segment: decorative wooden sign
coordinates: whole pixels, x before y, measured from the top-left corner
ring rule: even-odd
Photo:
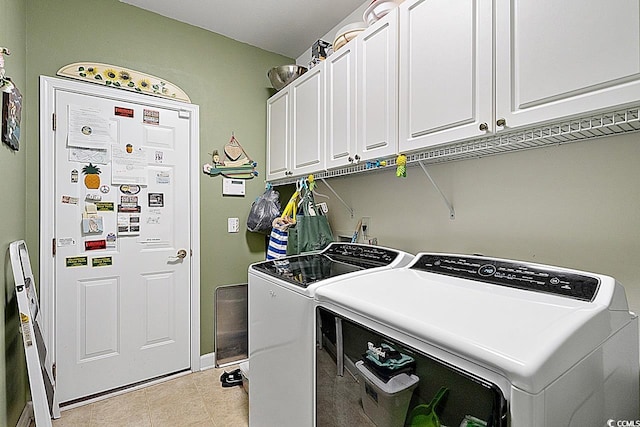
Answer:
[[[176,85],[158,77],[137,71],[113,65],[100,63],[78,62],[64,66],[57,71],[57,75],[74,79],[103,85],[145,94],[182,101],[190,103],[191,101],[188,95]]]

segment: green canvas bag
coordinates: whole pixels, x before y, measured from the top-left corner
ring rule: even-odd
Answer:
[[[301,205],[296,220],[296,224],[288,229],[287,255],[296,255],[301,253],[321,250],[334,241],[333,235],[326,214],[320,209],[316,207],[312,191],[307,189],[302,198]]]

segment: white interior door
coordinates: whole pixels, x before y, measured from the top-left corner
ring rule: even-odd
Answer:
[[[132,97],[112,98],[61,90],[55,93],[54,194],[53,223],[56,251],[54,258],[55,346],[57,397],[61,403],[166,374],[188,369],[191,363],[191,253],[192,245],[190,173],[190,114],[175,108],[159,107],[151,97],[142,97],[145,104],[132,101]]]

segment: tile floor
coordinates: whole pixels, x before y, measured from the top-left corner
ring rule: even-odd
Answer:
[[[214,368],[182,376],[165,382],[71,409],[62,411],[61,418],[53,421],[53,427],[181,427],[185,426],[204,427],[248,427],[248,396],[241,386],[226,388],[221,387],[220,377],[224,371],[233,371],[237,366],[228,366],[223,369]],[[318,379],[319,385],[318,408],[318,427],[376,427],[363,412],[360,396],[360,386],[352,376],[345,372],[345,377],[337,377],[335,361],[324,350],[318,350]]]
[[[336,362],[325,350],[317,350],[317,379],[318,385],[317,408],[317,427],[377,427],[365,414],[361,402],[361,387],[354,377],[345,370],[344,377],[336,376]]]
[[[155,385],[61,412],[61,418],[53,421],[53,427],[181,427],[185,426],[206,427],[248,427],[248,397],[241,386],[221,388],[220,377],[224,371],[231,371],[237,367],[229,366],[223,369],[210,369],[190,374]]]

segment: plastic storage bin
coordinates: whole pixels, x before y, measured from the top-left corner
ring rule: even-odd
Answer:
[[[402,427],[404,424],[412,394],[419,381],[417,376],[404,373],[394,376],[386,383],[381,380],[377,377],[364,365],[363,361],[357,361],[356,366],[361,387],[361,393],[364,412],[378,427]]]

